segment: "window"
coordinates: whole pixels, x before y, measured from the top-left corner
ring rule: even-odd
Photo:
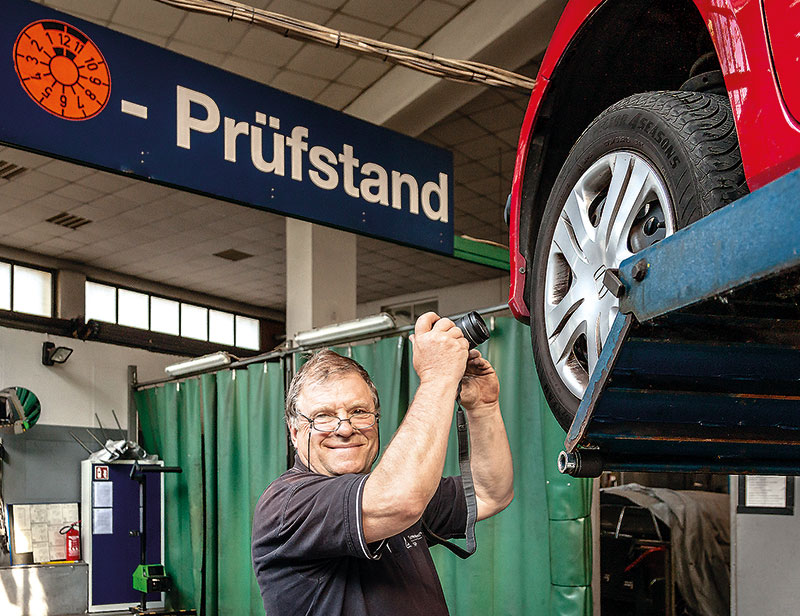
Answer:
[[[237,315],[236,318],[236,346],[254,350],[258,350],[260,345],[259,337],[260,331],[259,323],[257,319],[249,318]]]
[[[235,343],[235,320],[233,314],[213,310],[209,310],[209,341],[233,346]]]
[[[11,310],[11,264],[0,262],[0,309],[7,310]]]
[[[117,318],[116,313],[116,288],[111,286],[101,284],[87,281],[85,289],[86,320],[93,319],[105,322],[116,323]]]
[[[202,340],[208,340],[208,309],[194,305],[181,303],[181,336]]]
[[[152,331],[175,335],[180,335],[180,303],[176,301],[157,297],[151,296],[150,300],[151,314],[151,327]]]
[[[121,325],[143,329],[149,329],[149,295],[124,289],[118,289],[118,324]]]
[[[53,278],[51,272],[36,268],[5,262],[0,262],[0,309],[46,317],[51,317],[53,313]]]
[[[260,323],[258,319],[153,295],[97,282],[87,281],[85,289],[86,319],[92,319],[150,331],[253,350],[260,350]],[[0,262],[0,288],[4,273]],[[0,309],[3,301],[2,289],[0,289]]]

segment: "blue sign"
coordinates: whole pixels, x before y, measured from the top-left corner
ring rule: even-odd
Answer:
[[[453,253],[452,156],[450,152],[73,17],[24,0],[3,0],[3,18],[0,22],[0,86],[4,95],[0,116],[0,142],[179,188],[445,254]]]

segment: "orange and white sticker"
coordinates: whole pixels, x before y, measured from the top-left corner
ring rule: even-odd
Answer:
[[[50,113],[67,120],[85,120],[94,117],[104,109],[110,97],[110,72],[102,53],[92,40],[77,28],[59,20],[40,20],[27,25],[18,36],[13,49],[14,65],[22,86],[33,101]]]

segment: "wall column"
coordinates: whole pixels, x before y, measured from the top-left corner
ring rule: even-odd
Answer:
[[[356,235],[286,217],[286,267],[287,279],[286,332],[288,337],[293,337],[296,333],[320,326],[356,319]]]
[[[58,271],[57,277],[56,308],[56,316],[63,319],[70,319],[78,317],[84,317],[86,312],[85,307],[85,291],[86,275],[82,273],[70,270],[63,269]]]

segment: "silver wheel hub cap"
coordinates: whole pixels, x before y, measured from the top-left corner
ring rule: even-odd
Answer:
[[[618,310],[618,301],[602,283],[606,269],[619,267],[620,263],[640,250],[673,233],[675,229],[673,209],[664,183],[651,164],[639,155],[631,152],[621,151],[607,154],[592,165],[578,180],[563,206],[550,244],[546,268],[544,322],[552,362],[561,381],[577,397],[581,399]]]

